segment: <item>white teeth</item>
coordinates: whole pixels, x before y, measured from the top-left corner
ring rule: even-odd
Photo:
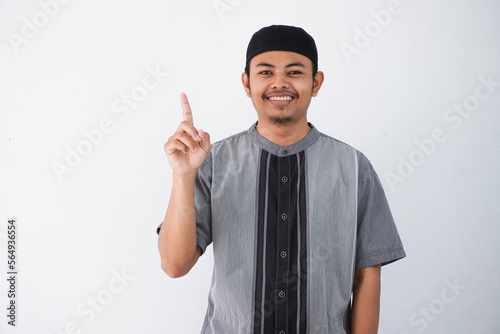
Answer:
[[[282,97],[272,97],[268,98],[271,100],[278,101],[288,101],[292,100],[292,97],[288,96],[284,96]]]

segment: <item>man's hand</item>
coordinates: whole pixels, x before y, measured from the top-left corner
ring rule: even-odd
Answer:
[[[210,148],[210,138],[209,134],[200,129],[199,131],[194,127],[193,122],[192,112],[186,95],[182,92],[181,97],[181,101],[183,112],[183,121],[179,126],[175,134],[165,143],[164,148],[166,154],[170,165],[175,175],[181,176],[196,172],[205,160]]]

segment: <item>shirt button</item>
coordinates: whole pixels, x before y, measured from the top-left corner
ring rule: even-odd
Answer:
[[[287,176],[283,176],[281,180],[283,183],[287,183],[288,181],[288,177]]]
[[[283,151],[284,156],[285,155],[288,154],[288,150],[286,149],[284,150]]]
[[[280,254],[281,257],[284,258],[288,255],[287,254],[285,251],[282,251]]]
[[[281,218],[284,222],[287,218],[287,214],[283,213],[281,216]]]
[[[279,295],[280,298],[284,298],[285,296],[285,292],[284,291],[280,291],[278,295]]]

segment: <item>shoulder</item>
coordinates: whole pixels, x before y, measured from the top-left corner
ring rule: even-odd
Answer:
[[[209,152],[202,168],[208,172],[211,172],[216,162],[222,162],[226,164],[231,161],[234,161],[240,159],[249,152],[249,148],[254,145],[250,134],[250,129],[235,134],[215,142],[211,144]]]
[[[250,138],[249,137],[250,130],[245,130],[220,140],[212,144],[211,145],[211,150],[215,150],[216,151],[220,149],[225,147],[229,147],[242,144],[242,143],[246,143],[248,144]]]
[[[351,145],[344,142],[324,133],[318,131],[319,133],[318,144],[329,147],[334,150],[338,152],[342,152],[346,156],[354,156],[355,159],[358,166],[359,173],[364,174],[368,169],[373,168],[369,160],[366,155]]]

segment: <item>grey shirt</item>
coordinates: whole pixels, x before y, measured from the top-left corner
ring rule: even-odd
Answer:
[[[254,124],[250,129],[213,144],[205,162],[198,171],[195,190],[197,241],[203,252],[213,242],[214,269],[202,334],[237,333],[274,333],[278,334],[335,333],[350,333],[351,308],[350,304],[355,270],[378,264],[385,265],[406,256],[379,179],[367,158],[360,152],[348,145],[321,133],[309,123],[311,130],[305,138],[291,146],[281,147],[259,135]]]

